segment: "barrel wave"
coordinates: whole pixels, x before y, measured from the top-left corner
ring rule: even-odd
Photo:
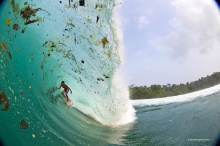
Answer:
[[[112,12],[116,4],[115,1],[100,0],[84,1],[70,1],[40,0],[36,1],[12,0],[1,1],[0,10],[1,8],[0,17],[1,21],[0,34],[0,74],[1,82],[0,86],[1,98],[1,126],[1,137],[7,145],[15,145],[7,139],[9,134],[22,145],[31,145],[33,142],[39,145],[51,144],[64,145],[91,143],[94,137],[99,137],[100,144],[104,143],[109,140],[113,143],[120,143],[117,136],[118,132],[126,131],[122,125],[129,124],[135,120],[135,112],[130,102],[127,87],[122,84],[118,77],[117,70],[121,62],[120,49],[120,43],[114,23]],[[57,89],[61,81],[65,81],[74,92],[69,95],[74,104],[74,108],[67,106],[61,94],[61,90]],[[114,128],[119,126],[123,129],[113,131],[105,126]],[[23,136],[24,140],[18,140]],[[82,139],[82,135],[87,136]],[[80,139],[79,141],[72,139]]]
[[[150,99],[133,101],[129,100],[129,95],[127,87],[121,79],[117,71],[122,61],[122,50],[119,20],[115,12],[120,2],[113,0],[35,0],[28,1],[20,0],[0,0],[0,98],[0,145],[9,146],[62,146],[76,146],[134,145],[147,145],[151,146],[164,145],[215,145],[220,133],[220,105],[220,85],[201,91],[179,96],[156,99]],[[63,80],[74,91],[69,96],[75,107],[68,106],[61,94],[62,90],[57,88]]]

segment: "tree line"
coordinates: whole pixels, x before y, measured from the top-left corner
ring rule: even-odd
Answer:
[[[178,85],[174,84],[160,85],[156,84],[149,86],[151,87],[143,86],[138,86],[130,85],[129,88],[130,94],[130,98],[134,100],[137,99],[147,99],[165,97],[179,95],[188,93],[204,89],[210,87],[220,84],[220,72],[215,72],[211,75],[209,75],[205,77],[203,77],[196,81],[188,82],[185,84],[180,84]]]

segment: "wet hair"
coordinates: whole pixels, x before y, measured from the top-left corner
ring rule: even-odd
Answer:
[[[63,80],[61,83],[65,83]]]

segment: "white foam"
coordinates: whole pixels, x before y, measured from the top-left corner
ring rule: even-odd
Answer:
[[[124,46],[122,42],[123,42],[123,38],[122,25],[121,19],[118,10],[119,12],[121,2],[123,1],[121,0],[116,0],[115,3],[114,10],[113,8],[112,15],[112,24],[111,24],[113,28],[114,32],[114,38],[117,44],[117,49],[119,53],[119,58],[120,56],[121,63],[123,63],[124,57]]]
[[[135,121],[136,118],[135,111],[129,99],[129,92],[128,87],[125,83],[123,79],[117,71],[113,76],[112,83],[114,89],[113,91],[115,96],[115,100],[117,100],[117,102],[121,103],[120,107],[117,107],[117,116],[119,116],[118,120],[114,122],[114,125],[117,126],[124,125]]]
[[[217,85],[213,87],[208,88],[200,91],[195,92],[182,95],[175,96],[162,98],[152,99],[135,100],[133,100],[131,101],[133,106],[137,106],[154,105],[161,105],[165,104],[174,103],[190,101],[194,100],[198,98],[208,96],[213,94],[216,93],[220,92],[220,84],[218,85]]]
[[[128,85],[124,82],[125,80],[121,77],[123,76],[119,70],[118,70],[114,73],[112,81],[112,89],[111,89],[114,96],[114,100],[118,102],[120,107],[115,107],[117,112],[117,117],[112,126],[118,126],[123,125],[134,122],[136,118],[135,111],[129,99],[129,94]],[[114,33],[114,38],[117,44],[117,48],[118,54],[121,62],[120,66],[123,63],[124,59],[124,50],[123,39],[122,24],[120,16],[118,11],[119,11],[122,0],[115,0],[115,5],[112,12],[112,25],[111,23]]]

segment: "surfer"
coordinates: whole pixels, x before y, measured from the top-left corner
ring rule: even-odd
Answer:
[[[72,90],[66,85],[64,81],[62,81],[59,88],[58,89],[62,88],[60,87],[64,88],[64,89],[61,94],[65,97],[66,97],[66,102],[70,101],[69,100],[68,95],[68,93],[70,90],[72,95]]]

